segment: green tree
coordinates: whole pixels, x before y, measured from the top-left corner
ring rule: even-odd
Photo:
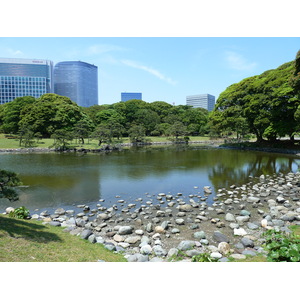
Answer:
[[[184,136],[187,135],[187,127],[181,122],[178,121],[176,122],[170,126],[169,131],[168,129],[168,134],[175,137],[175,141],[178,141],[180,136]]]
[[[5,198],[9,200],[10,201],[17,201],[19,198],[18,194],[14,188],[14,187],[18,186],[22,184],[19,178],[16,173],[9,171],[0,169],[0,198]]]
[[[143,125],[133,125],[129,130],[128,132],[130,139],[131,142],[135,144],[138,143],[144,142],[145,140],[145,129]]]
[[[52,147],[56,148],[55,149],[64,151],[68,149],[69,149],[70,142],[74,139],[74,134],[73,132],[62,128],[63,129],[56,129],[52,135],[51,136],[54,140]]]
[[[110,144],[112,141],[112,132],[108,125],[104,124],[100,124],[93,132],[91,136],[93,137],[91,138],[98,140],[98,146],[101,146],[102,143],[105,143]]]

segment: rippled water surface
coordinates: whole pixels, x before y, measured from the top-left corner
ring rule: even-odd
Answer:
[[[161,192],[175,194],[180,192],[188,198],[189,194],[203,195],[203,186],[211,186],[213,191],[207,201],[210,202],[219,188],[228,187],[233,184],[241,185],[249,181],[249,176],[259,176],[263,174],[285,173],[297,171],[299,161],[296,156],[280,154],[212,148],[205,148],[198,146],[186,146],[174,147],[151,147],[126,150],[104,154],[91,154],[81,155],[72,153],[68,154],[49,153],[17,154],[0,154],[0,168],[17,172],[26,188],[20,189],[20,201],[13,203],[15,207],[24,205],[30,209],[45,209],[61,207],[70,208],[80,204],[96,205],[99,199],[104,199],[105,206],[110,206],[120,199],[133,202],[140,197],[146,200]],[[0,203],[1,211],[12,204],[3,198]]]

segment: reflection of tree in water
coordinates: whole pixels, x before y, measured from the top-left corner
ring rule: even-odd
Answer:
[[[281,173],[287,173],[293,171],[293,166],[296,162],[296,158],[291,156],[279,156],[273,153],[247,152],[241,152],[233,151],[233,157],[226,159],[222,159],[219,163],[212,167],[209,173],[209,178],[216,190],[220,188],[229,188],[230,185],[234,184],[240,186],[249,180],[249,176],[258,177],[261,175],[271,175]],[[230,156],[231,156],[231,153],[226,153]]]

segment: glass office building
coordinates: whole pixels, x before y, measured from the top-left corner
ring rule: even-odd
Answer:
[[[121,94],[121,100],[122,102],[126,102],[126,101],[135,99],[140,100],[142,100],[142,93],[130,93],[124,92],[122,93]]]
[[[56,64],[54,68],[54,91],[56,94],[68,97],[75,102],[80,106],[87,107],[98,104],[98,70],[97,66],[83,62],[79,61],[64,61]]]
[[[215,103],[215,96],[208,94],[200,94],[198,95],[187,96],[186,99],[186,105],[192,106],[195,108],[203,108],[209,111],[211,111],[214,109]]]
[[[53,92],[53,62],[48,60],[31,59],[0,58],[0,104],[2,104],[13,101],[16,97],[31,96],[38,98],[44,94]]]

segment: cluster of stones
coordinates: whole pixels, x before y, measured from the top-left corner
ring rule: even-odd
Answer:
[[[150,199],[138,207],[134,203],[130,203],[118,213],[119,209],[116,203],[107,209],[100,203],[105,201],[101,198],[97,208],[93,209],[86,205],[80,205],[82,212],[75,214],[75,210],[56,209],[53,215],[46,211],[32,215],[32,219],[42,219],[44,223],[56,226],[61,226],[72,235],[76,235],[93,243],[99,243],[109,250],[123,253],[129,262],[160,261],[177,261],[179,256],[183,256],[185,261],[190,261],[193,256],[206,252],[210,254],[211,258],[226,262],[231,256],[235,259],[242,259],[249,255],[266,254],[262,246],[264,241],[262,234],[265,230],[273,228],[277,230],[289,232],[288,226],[292,224],[300,224],[300,173],[290,173],[286,175],[262,176],[258,178],[250,178],[251,182],[239,187],[233,185],[228,189],[223,188],[218,190],[211,206],[207,205],[207,198],[212,192],[210,187],[204,187],[204,196],[192,194],[185,198],[179,193],[175,196],[162,193],[155,196],[159,204],[153,204],[154,200]],[[118,205],[124,206],[126,201],[119,198]],[[142,203],[144,199],[140,198],[135,200]]]

